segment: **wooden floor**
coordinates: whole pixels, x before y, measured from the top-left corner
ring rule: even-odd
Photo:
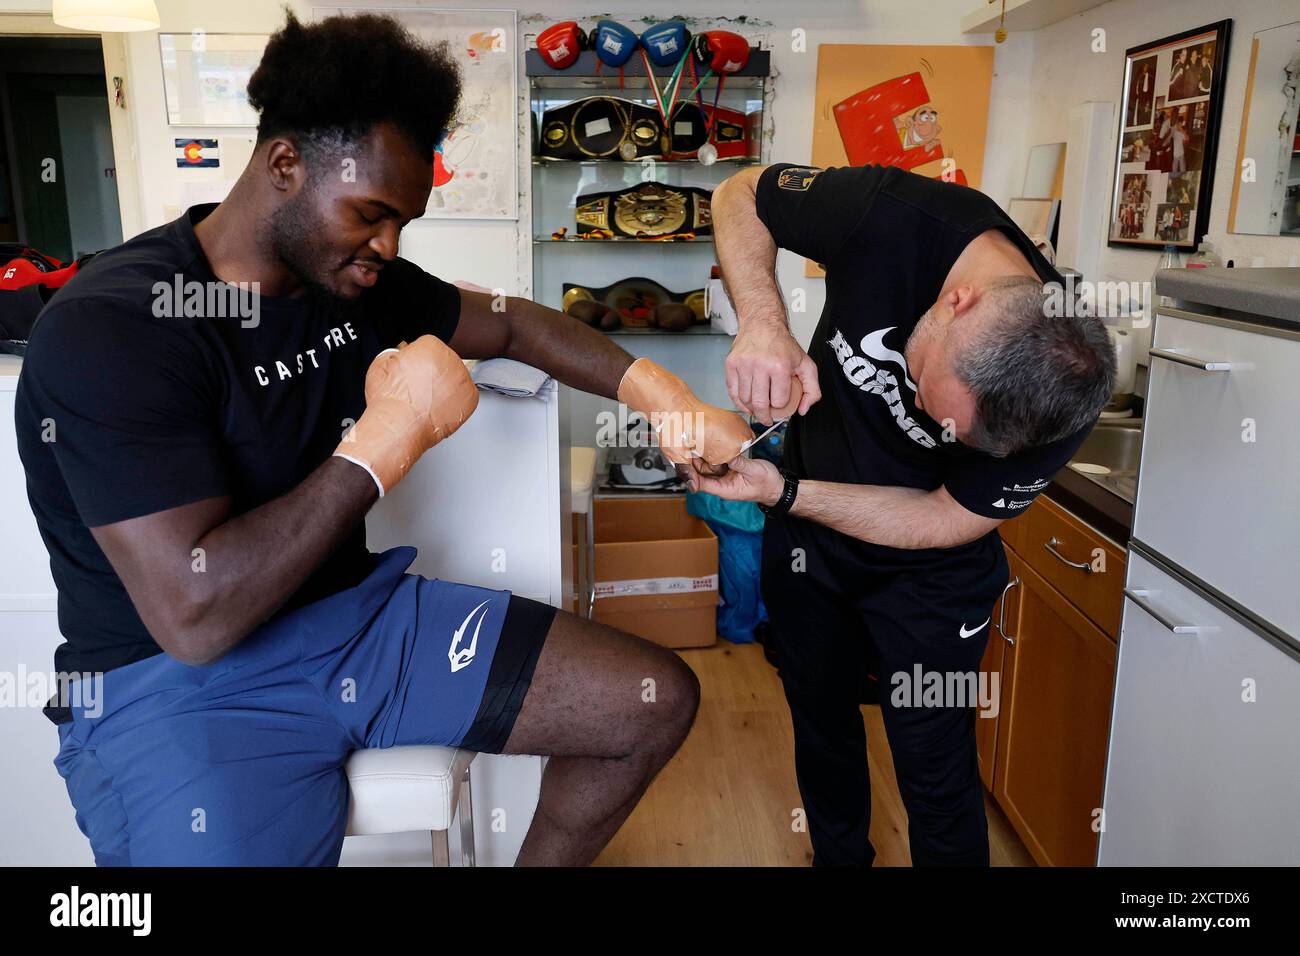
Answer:
[[[700,678],[703,699],[693,730],[680,751],[657,778],[633,814],[599,858],[597,866],[807,866],[813,854],[806,831],[793,827],[801,803],[794,772],[791,721],[778,678],[757,644],[734,645],[722,640],[713,647],[681,652]],[[872,790],[871,840],[877,851],[876,866],[910,866],[906,816],[897,787],[878,705],[862,707],[866,721]],[[1033,866],[1033,860],[998,807],[986,793],[991,863],[996,866]]]

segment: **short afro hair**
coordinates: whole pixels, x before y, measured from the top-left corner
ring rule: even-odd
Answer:
[[[310,164],[313,151],[356,144],[376,125],[390,121],[430,163],[460,101],[461,73],[445,42],[434,44],[421,40],[392,17],[374,14],[336,16],[304,26],[287,7],[285,24],[270,39],[248,86],[249,103],[259,112],[258,144],[278,135],[295,139]]]

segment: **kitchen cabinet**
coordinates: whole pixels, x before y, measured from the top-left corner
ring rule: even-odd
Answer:
[[[1007,586],[993,611],[993,627],[980,670],[999,677],[999,711],[995,718],[977,717],[976,738],[980,777],[1040,865],[1091,865],[1095,860],[1116,652],[1125,562],[1123,550],[1049,498],[1042,497],[1019,517],[999,526],[1010,566]]]
[[[1008,582],[993,610],[989,637],[980,667],[981,673],[990,675],[986,680],[992,681],[995,674],[997,680],[996,689],[999,699],[999,711],[993,716],[978,715],[976,721],[976,739],[978,762],[981,780],[986,788],[992,791],[1000,710],[1000,699],[1006,653],[1011,640],[1004,631],[1014,632],[1014,624],[1007,625],[1008,618],[1013,622],[1018,618],[1019,597],[1018,590],[1023,582],[1021,574],[1023,563],[1012,551],[1008,550],[1009,577]]]
[[[1020,551],[1028,565],[1112,639],[1118,640],[1126,555],[1119,547],[1050,499],[1041,499],[1026,512]]]
[[[994,795],[1035,859],[1042,865],[1090,865],[1095,861],[1110,709],[1117,647],[1103,631],[1037,572],[1023,564],[1019,569],[1020,587],[1012,589],[1015,615],[1007,614],[1004,627],[1012,642],[1005,645],[994,776]]]

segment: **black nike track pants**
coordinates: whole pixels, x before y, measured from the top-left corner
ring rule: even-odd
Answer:
[[[863,559],[833,532],[790,517],[767,521],[763,546],[763,595],[770,619],[778,666],[793,719],[796,771],[814,851],[814,865],[870,865],[876,854],[868,839],[871,803],[865,731],[859,703],[879,701],[901,795],[907,812],[913,865],[988,865],[987,827],[975,745],[977,710],[997,714],[997,678],[979,678],[979,665],[993,626],[988,619],[1009,573],[1001,543],[991,540],[950,553],[930,553],[909,564]]]

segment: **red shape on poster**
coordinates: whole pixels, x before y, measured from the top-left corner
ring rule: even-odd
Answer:
[[[906,145],[907,136],[895,121],[904,121],[931,100],[920,73],[914,72],[869,87],[834,105],[833,111],[849,163],[855,166],[870,164],[890,165],[908,169],[943,158],[942,144],[936,139],[920,145]]]
[[[433,186],[437,188],[445,185],[454,178],[454,172],[446,166],[443,156],[441,145],[435,150],[434,161]]]

